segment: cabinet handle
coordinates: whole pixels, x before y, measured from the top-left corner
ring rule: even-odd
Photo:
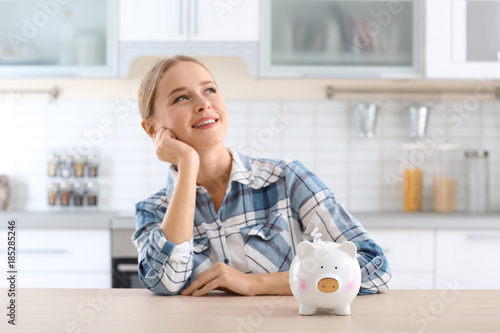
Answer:
[[[193,8],[194,18],[193,17],[194,23],[194,35],[197,35],[198,33],[198,0],[194,0],[194,4]]]
[[[117,270],[120,272],[138,272],[138,265],[134,264],[118,264],[117,266]]]
[[[469,234],[467,237],[468,240],[500,240],[500,234]]]
[[[179,11],[180,15],[179,26],[179,33],[181,36],[184,32],[184,0],[179,0]]]

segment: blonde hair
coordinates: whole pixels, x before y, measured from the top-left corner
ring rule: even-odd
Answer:
[[[154,110],[154,104],[157,94],[156,92],[160,81],[164,73],[169,69],[180,62],[187,61],[193,62],[205,68],[210,74],[213,77],[209,69],[201,62],[195,58],[183,55],[176,55],[170,58],[164,59],[156,63],[148,72],[143,79],[139,91],[138,99],[139,109],[142,118],[145,119],[152,117]]]

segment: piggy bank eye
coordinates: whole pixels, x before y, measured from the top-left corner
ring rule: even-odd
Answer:
[[[321,266],[321,269],[323,269],[323,266]]]
[[[335,269],[337,269],[337,266],[335,266]]]

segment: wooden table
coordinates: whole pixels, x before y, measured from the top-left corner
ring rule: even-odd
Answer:
[[[500,290],[395,290],[386,294],[359,296],[352,302],[352,316],[336,316],[324,310],[319,310],[315,316],[298,316],[298,302],[291,296],[263,296],[253,297],[235,296],[217,292],[202,297],[184,296],[157,296],[145,289],[18,289],[16,303],[16,326],[7,325],[7,308],[8,302],[7,289],[0,289],[2,304],[0,332],[58,333],[63,332],[200,332],[385,332],[500,332]]]

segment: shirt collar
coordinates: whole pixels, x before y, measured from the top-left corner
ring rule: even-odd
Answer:
[[[261,182],[255,182],[255,178],[249,157],[243,154],[238,153],[237,151],[231,148],[227,148],[229,153],[232,157],[232,165],[229,179],[228,184],[234,181],[241,183],[241,184],[249,186],[255,189],[261,188],[264,184]],[[168,193],[172,196],[174,189],[178,179],[178,171],[176,165],[170,165],[170,167],[167,182],[167,189]],[[196,187],[197,191],[202,192],[206,192],[206,190],[203,186],[197,185]]]

